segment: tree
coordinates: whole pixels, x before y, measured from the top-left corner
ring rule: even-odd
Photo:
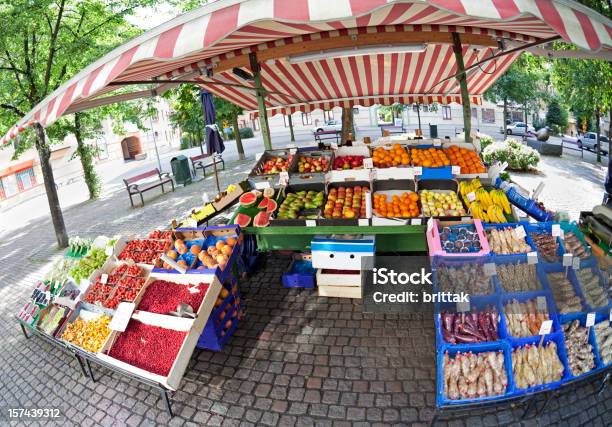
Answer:
[[[341,119],[342,123],[341,140],[344,145],[349,141],[353,141],[355,139],[354,130],[354,118],[353,107],[342,107],[342,114]]]
[[[238,115],[242,114],[243,110],[242,108],[230,102],[218,97],[213,97],[213,102],[215,106],[217,120],[222,122],[226,121],[233,124],[235,140],[236,142],[238,155],[240,160],[246,159],[238,125]]]
[[[563,132],[567,128],[568,122],[568,113],[566,109],[561,105],[558,99],[553,98],[548,105],[548,109],[546,115],[546,121],[547,125],[554,129],[558,132]]]
[[[601,162],[600,143],[600,117],[612,108],[612,64],[606,61],[574,59],[559,59],[554,62],[553,71],[553,81],[563,100],[574,111],[592,111],[595,119],[595,131],[597,135],[597,161]],[[560,48],[572,48],[566,45],[561,45]],[[612,149],[612,143],[610,143],[609,150]]]
[[[12,125],[94,57],[119,44],[132,34],[126,34],[127,29],[132,30],[130,26],[125,26],[125,17],[141,4],[131,0],[114,2],[111,9],[103,0],[13,0],[1,2],[0,10],[0,20],[3,26],[0,36],[0,107],[3,111],[0,132],[5,133]],[[41,124],[35,124],[33,128],[33,143],[38,152],[50,211],[58,245],[63,248],[69,245],[50,160],[50,143]]]
[[[542,75],[540,69],[535,64],[534,56],[527,54],[522,54],[515,62],[485,93],[485,98],[495,102],[503,101],[503,119],[504,139],[507,135],[506,120],[508,116],[508,107],[511,102],[525,106],[527,104],[536,100],[543,95],[538,83],[542,81]]]
[[[190,84],[183,84],[177,88],[167,92],[162,96],[169,99],[172,109],[169,119],[172,126],[176,129],[180,129],[182,133],[186,133],[192,141],[196,140],[203,153],[202,144],[205,138],[205,126],[203,113],[201,103],[199,97],[199,89],[196,85]]]

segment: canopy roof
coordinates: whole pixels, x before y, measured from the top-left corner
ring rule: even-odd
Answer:
[[[498,40],[511,41],[513,46],[559,37],[585,50],[612,52],[612,21],[570,0],[346,0],[220,0],[205,5],[149,31],[114,50],[63,84],[18,122],[1,141],[5,143],[36,121],[47,127],[63,115],[105,104],[160,94],[183,81],[195,79],[210,91],[247,109],[257,108],[252,82],[236,75],[232,70],[239,67],[250,72],[248,52],[256,52],[262,68],[262,83],[267,90],[266,105],[274,113],[359,104],[363,105],[420,102],[460,102],[459,90],[453,78],[439,83],[457,72],[451,45],[451,32],[461,33],[465,65],[473,64],[498,52]],[[351,46],[394,45],[408,43],[427,43],[424,52],[377,54],[344,58],[321,59],[292,64],[286,58],[293,55]],[[478,103],[482,94],[516,59],[518,51],[471,69],[468,75],[468,87],[472,102]],[[120,87],[157,80],[153,88],[107,96]]]

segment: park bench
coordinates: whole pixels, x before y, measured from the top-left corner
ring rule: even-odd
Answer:
[[[158,168],[146,172],[123,180],[129,195],[132,207],[134,207],[133,199],[132,196],[138,194],[140,196],[143,207],[144,203],[143,193],[147,191],[161,186],[163,193],[164,191],[164,184],[170,183],[174,192],[175,189],[173,180],[169,173],[161,173]],[[156,176],[159,179],[148,179]]]
[[[385,125],[381,125],[380,128],[382,137],[383,136],[387,136],[393,134],[402,134],[406,132],[406,129],[402,126]]]
[[[331,130],[327,131],[319,131],[314,133],[315,141],[319,143],[319,144],[323,144],[323,141],[328,140],[335,140],[338,144],[340,143],[341,135],[341,131]]]
[[[195,156],[190,157],[190,158],[194,172],[194,174],[197,174],[197,169],[202,169],[204,178],[206,175],[205,168],[212,168],[216,164],[221,164],[224,171],[224,161],[221,154],[213,153],[212,155],[208,154],[203,154]]]

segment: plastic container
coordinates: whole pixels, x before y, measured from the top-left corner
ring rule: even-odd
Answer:
[[[449,268],[451,269],[460,268],[466,265],[480,265],[482,269],[482,273],[484,276],[484,264],[493,263],[493,258],[488,255],[483,256],[459,257],[434,256],[431,261],[431,266],[434,273],[432,279],[434,292],[446,292],[451,291],[451,289],[442,289],[439,279],[439,270],[442,268]],[[496,295],[498,291],[493,280],[494,276],[489,279],[490,287],[490,291],[483,294],[475,293],[471,293],[470,296],[478,297],[483,296]],[[462,291],[455,286],[454,286],[452,290],[453,291]]]
[[[452,221],[441,221],[433,219],[433,226],[426,231],[426,236],[429,249],[429,255],[432,256],[459,257],[475,257],[488,255],[490,251],[489,245],[484,233],[481,221],[477,219],[472,220]],[[440,232],[439,227],[456,227],[465,226],[467,225],[473,225],[478,235],[481,246],[480,250],[476,252],[458,253],[450,253],[444,250],[440,238]]]
[[[480,343],[495,342],[500,342],[508,337],[507,331],[502,327],[501,314],[501,307],[499,301],[499,297],[495,294],[488,296],[478,296],[470,297],[470,311],[480,312],[489,307],[493,307],[497,309],[498,314],[497,331],[498,339],[493,341],[484,341]],[[445,340],[442,333],[442,323],[441,314],[443,311],[456,312],[457,305],[454,303],[437,303],[435,312],[436,342],[436,346],[439,350],[443,346],[452,346],[473,345],[468,343],[466,344],[460,343],[454,344]]]
[[[612,307],[612,301],[607,290],[605,278],[600,269],[595,258],[590,258],[583,261],[580,270],[576,271],[576,270],[573,271],[576,278],[576,282],[580,288],[582,295],[584,298],[584,305],[587,311],[594,312],[603,312],[608,313]],[[590,269],[593,274],[599,278],[599,285],[607,299],[608,303],[604,305],[595,307],[589,304],[587,298],[583,285],[579,278],[579,274],[582,270]]]
[[[470,403],[474,403],[487,402],[512,396],[514,388],[512,374],[510,355],[510,347],[508,343],[504,341],[498,342],[466,345],[444,346],[437,352],[437,395],[436,404],[438,407],[443,406],[462,405]],[[471,352],[476,354],[489,351],[502,351],[504,355],[504,367],[508,381],[505,393],[500,395],[494,396],[465,399],[452,400],[447,398],[444,394],[443,381],[444,377],[443,366],[443,361],[444,353],[447,352],[452,359],[458,352],[462,353]]]
[[[595,323],[596,325],[603,322],[609,325],[610,325],[609,320],[609,313],[599,313],[596,315],[596,319]],[[602,367],[606,367],[612,365],[612,360],[609,364],[605,364],[602,358],[599,346],[596,339],[595,340],[595,344],[596,354],[600,362],[601,366]]]
[[[525,223],[525,229],[537,251],[537,246],[533,240],[530,234],[533,233],[537,233],[539,234],[544,233],[552,236],[552,227],[555,222],[541,222],[537,223]],[[555,258],[548,260],[541,255],[538,250],[538,256],[539,262],[561,262],[561,258],[562,258],[565,251],[563,248],[562,240],[557,236],[555,239],[557,243],[558,247],[556,253],[557,258]]]
[[[287,288],[306,288],[310,289],[314,288],[315,284],[316,269],[312,267],[311,255],[295,254],[293,259],[289,266],[288,270],[283,274],[282,279],[283,286]]]
[[[536,270],[536,274],[538,283],[538,289],[523,291],[515,291],[507,290],[503,287],[501,279],[499,274],[500,266],[505,266],[511,264],[528,264],[528,258],[526,254],[519,254],[515,255],[491,255],[496,266],[496,275],[494,276],[494,280],[497,291],[503,294],[528,292],[541,291],[545,290],[542,270],[538,268],[538,264],[532,264]]]
[[[582,307],[580,311],[565,314],[561,314],[555,300],[555,312],[557,313],[559,321],[563,323],[578,318],[584,310],[586,306],[582,292],[577,280],[574,270],[570,267],[565,267],[558,263],[550,264],[552,263],[545,263],[540,266],[543,273],[544,283],[546,289],[549,290],[551,295],[553,295],[553,302],[554,300],[554,294],[551,283],[548,279],[548,273],[567,272],[567,278],[572,285],[572,287],[576,295],[580,298]]]
[[[492,254],[499,257],[519,255],[521,254],[501,254],[494,252],[492,248],[490,243],[488,243],[488,239],[486,234],[487,230],[493,229],[502,230],[508,228],[516,229],[517,227],[522,226],[525,228],[526,235],[525,236],[525,242],[531,247],[532,251],[536,251],[535,245],[529,236],[526,227],[527,223],[520,222],[518,223],[487,223],[483,224],[484,230],[484,234]]]
[[[576,222],[560,222],[560,226],[564,233],[565,234],[571,232],[575,234],[582,243],[591,257],[592,257],[592,253],[590,249],[590,245],[585,241],[584,236],[582,232],[578,226]],[[587,264],[587,259],[581,259],[581,267]],[[570,253],[566,250],[564,245],[562,245],[563,249],[563,253]]]
[[[537,300],[538,297],[543,297],[546,299],[546,303],[548,314],[548,319],[553,321],[550,334],[546,334],[548,335],[560,332],[560,325],[559,320],[556,314],[552,296],[548,291],[537,291],[533,292],[509,293],[502,295],[500,301],[503,327],[507,334],[508,340],[512,343],[519,343],[528,342],[534,337],[539,337],[539,335],[535,335],[527,337],[517,337],[512,335],[508,327],[507,317],[503,311],[504,307],[513,300],[517,300],[519,303],[523,303],[529,300]]]
[[[504,190],[508,198],[511,203],[538,221],[551,221],[553,218],[553,214],[545,211],[540,208],[539,207],[534,200],[528,198],[522,195],[513,187],[509,187]],[[500,189],[499,183],[500,183],[499,178],[495,185]]]
[[[512,372],[513,368],[510,362],[511,369],[510,370],[512,377],[512,383],[514,387],[514,394],[518,396],[529,393],[537,392],[545,390],[550,390],[558,388],[562,383],[570,379],[571,377],[567,363],[567,356],[565,350],[564,339],[562,333],[555,333],[544,336],[543,340],[540,336],[533,337],[529,339],[525,339],[520,342],[515,342],[511,343],[511,352],[520,347],[527,345],[542,345],[544,346],[551,342],[554,342],[557,348],[557,354],[564,370],[563,374],[560,380],[538,385],[524,389],[517,387]]]
[[[588,328],[589,330],[589,334],[588,343],[592,346],[592,350],[594,357],[595,367],[589,371],[583,374],[575,375],[570,372],[569,363],[569,357],[568,360],[568,372],[571,378],[579,378],[590,374],[594,372],[603,368],[604,366],[600,358],[594,330],[592,326]],[[581,316],[573,320],[578,320],[583,328],[586,324],[587,313],[581,315]],[[572,322],[568,320],[561,325],[565,325]],[[563,333],[564,339],[565,341],[565,333]],[[567,356],[567,345],[566,348],[565,346]]]

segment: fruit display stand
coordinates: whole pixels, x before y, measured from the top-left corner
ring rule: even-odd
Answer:
[[[333,152],[329,150],[317,150],[313,149],[302,149],[298,151],[297,159],[291,166],[289,173],[290,174],[289,183],[294,184],[314,182],[319,183],[324,182],[325,174],[329,171],[332,164]]]
[[[263,189],[278,186],[279,173],[284,172],[289,172],[297,161],[296,156],[297,148],[287,148],[283,149],[267,150],[262,154],[249,174],[248,177],[249,182],[257,189]]]

